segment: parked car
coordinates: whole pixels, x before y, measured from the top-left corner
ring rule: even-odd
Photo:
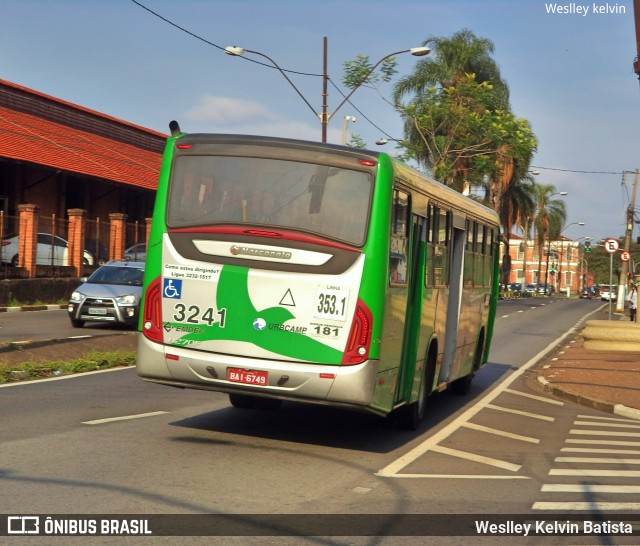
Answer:
[[[44,265],[65,266],[69,265],[68,254],[68,242],[63,238],[46,233],[37,233],[36,265]],[[18,258],[20,246],[19,240],[19,236],[16,235],[2,240],[2,262],[9,263],[14,266],[18,266]],[[84,249],[83,254],[83,263],[86,265],[93,265],[95,260],[92,254]]]
[[[146,260],[146,250],[147,248],[145,243],[140,243],[130,247],[125,250],[124,255],[125,259],[129,260],[144,261]]]
[[[592,299],[593,295],[592,291],[591,291],[587,288],[580,290],[579,297],[581,299]]]
[[[68,313],[73,327],[82,328],[86,322],[109,322],[133,325],[137,325],[139,313],[145,263],[137,261],[120,261],[114,260],[106,263],[101,266],[89,277],[72,293],[68,305]]]
[[[550,295],[556,291],[552,285],[543,283],[533,284],[528,284],[525,288],[525,292],[529,294],[536,294],[534,293]]]
[[[601,301],[617,301],[617,286],[613,285],[600,285],[599,289],[600,293],[600,297]]]
[[[511,283],[508,288],[510,292],[514,292],[521,293],[523,292],[523,284],[521,283]]]

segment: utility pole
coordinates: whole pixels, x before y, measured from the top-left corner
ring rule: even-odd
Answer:
[[[634,0],[634,11],[635,23],[636,39],[637,55],[634,61],[634,71],[640,79],[640,0]]]
[[[631,200],[626,215],[626,232],[623,251],[629,252],[632,235],[634,220],[635,203],[636,199],[639,170],[636,168],[634,176],[634,181]],[[628,283],[627,279],[629,270],[629,262],[625,261],[622,261],[616,304],[616,313],[624,313],[624,309],[626,294],[626,288]]]

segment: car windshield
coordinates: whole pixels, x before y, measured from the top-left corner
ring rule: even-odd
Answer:
[[[95,271],[89,278],[87,282],[97,284],[107,284],[126,285],[141,286],[142,284],[144,274],[144,270],[138,268],[124,267],[116,267],[110,266],[108,267],[102,267]]]

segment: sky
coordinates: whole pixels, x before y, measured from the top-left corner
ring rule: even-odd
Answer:
[[[347,92],[341,83],[344,62],[366,54],[373,64],[389,54],[422,45],[430,36],[450,36],[464,27],[495,43],[494,57],[509,88],[513,114],[529,121],[540,144],[532,164],[539,173],[535,179],[564,193],[568,214],[563,235],[571,239],[619,237],[625,233],[625,216],[632,194],[635,170],[640,166],[637,132],[640,125],[640,84],[632,68],[637,53],[632,0],[605,3],[528,0],[268,0],[223,1],[219,0],[13,0],[2,0],[2,31],[0,35],[0,78],[165,134],[170,120],[178,120],[183,131],[270,135],[321,141],[321,126],[318,116],[322,103],[323,41],[327,37],[328,109],[332,113]],[[349,138],[355,132],[371,148],[396,153],[392,143],[377,147],[378,139],[403,138],[401,118],[382,97],[391,97],[393,82],[381,87],[382,96],[362,86],[332,118],[328,127],[328,142],[342,143],[344,115],[356,117],[347,124]],[[277,70],[250,61],[270,62],[254,53],[236,57],[225,54],[225,46],[236,46],[266,54],[287,73],[311,108]],[[419,59],[408,54],[397,55],[397,78],[411,73]],[[634,226],[634,239],[640,235],[640,226]]]

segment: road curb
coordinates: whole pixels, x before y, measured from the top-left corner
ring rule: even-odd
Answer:
[[[538,375],[538,381],[545,392],[562,399],[597,410],[614,414],[640,421],[640,409],[631,408],[620,404],[615,404],[604,400],[586,396],[554,385],[542,376]]]
[[[89,335],[81,335],[64,338],[55,338],[44,340],[31,340],[8,342],[4,345],[0,346],[0,354],[20,350],[37,348],[54,344],[86,340],[89,339],[137,334],[134,330],[128,332],[116,332],[108,334],[103,334],[99,336]]]
[[[0,313],[23,312],[36,311],[59,310],[67,308],[67,304],[57,304],[55,305],[30,305],[20,306],[4,307],[0,307]]]

